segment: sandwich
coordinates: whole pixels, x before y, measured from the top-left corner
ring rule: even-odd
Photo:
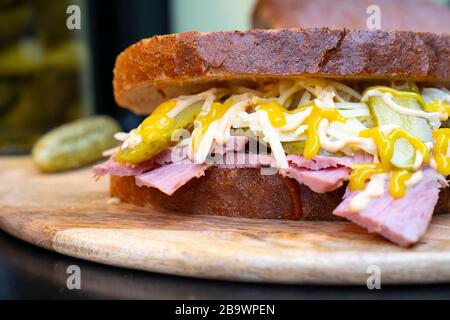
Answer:
[[[241,218],[350,221],[401,246],[407,247],[416,243],[426,231],[434,212],[448,212],[450,206],[446,178],[450,173],[449,141],[450,87],[450,35],[399,31],[363,31],[324,28],[320,29],[286,29],[173,34],[153,37],[134,44],[119,55],[115,65],[113,86],[115,98],[120,106],[148,116],[136,129],[116,135],[120,146],[107,152],[109,160],[94,167],[95,176],[110,175],[110,195],[130,204],[177,212]]]
[[[379,13],[380,30],[395,30],[421,32],[448,32],[450,28],[450,9],[446,5],[434,3],[430,1],[416,0],[341,0],[337,1],[325,0],[258,0],[253,11],[252,22],[254,28],[292,28],[297,27],[308,28],[317,27],[344,28],[366,30],[374,23],[375,15]]]

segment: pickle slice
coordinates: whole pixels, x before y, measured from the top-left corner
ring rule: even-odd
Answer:
[[[295,141],[291,142],[283,142],[282,145],[284,150],[286,154],[303,155],[306,143],[306,141]]]
[[[370,97],[369,102],[369,107],[374,119],[374,123],[376,126],[387,125],[396,125],[425,142],[432,141],[432,129],[427,120],[419,117],[399,114],[385,104],[381,97]],[[406,139],[398,139],[395,144],[393,156],[391,160],[391,163],[398,168],[413,170],[415,155],[414,149]],[[415,99],[409,98],[402,98],[394,97],[393,100],[398,104],[404,107],[418,110],[422,110],[421,106]]]
[[[382,99],[382,97],[369,97],[369,107],[374,119],[375,126],[387,125],[389,124],[398,126],[407,132],[415,136],[425,142],[429,142],[432,141],[432,129],[427,120],[426,119],[414,116],[403,115],[396,112],[386,105]],[[404,107],[418,110],[422,110],[421,106],[415,99],[409,98],[402,98],[394,97],[393,101]]]
[[[199,101],[186,108],[178,114],[171,120],[165,117],[165,113],[160,117],[156,114],[152,117],[153,114],[146,119],[141,125],[142,128],[138,130],[138,131],[142,138],[143,141],[132,147],[125,148],[121,148],[117,155],[117,160],[121,162],[133,164],[138,164],[150,159],[166,149],[177,143],[179,141],[173,141],[172,136],[175,131],[182,129],[191,130],[195,119],[200,112],[203,105],[203,101]]]
[[[117,146],[117,142],[114,138],[114,134],[120,131],[120,128],[116,121],[109,117],[105,116],[99,116],[79,120],[61,126],[51,131],[42,137],[34,146],[32,152],[32,158],[39,168],[45,172],[58,172],[78,168],[101,159],[103,151]]]
[[[391,163],[398,168],[412,170],[414,166],[415,154],[414,148],[411,145],[406,139],[400,138],[395,142],[393,155],[391,159]]]
[[[197,102],[185,109],[176,116],[174,118],[174,129],[173,131],[180,129],[186,129],[188,130],[193,128],[194,121],[198,114],[199,114],[204,103],[203,101],[198,101],[200,102]]]

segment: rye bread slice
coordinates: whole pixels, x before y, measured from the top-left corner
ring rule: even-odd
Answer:
[[[422,82],[433,82],[445,85],[450,84],[450,34],[417,33],[404,31],[364,31],[323,28],[319,29],[289,29],[216,32],[208,33],[185,33],[153,37],[136,43],[121,53],[117,59],[114,72],[114,94],[118,104],[140,114],[149,114],[157,104],[169,98],[192,93],[229,81],[238,82],[248,82],[281,77],[298,77],[307,76],[349,79],[406,79]]]
[[[342,220],[331,213],[340,204],[346,187],[344,186],[335,191],[323,194],[315,193],[305,186],[299,184],[294,180],[277,175],[262,176],[259,169],[226,169],[211,167],[201,178],[193,179],[176,191],[173,195],[169,196],[154,188],[136,186],[134,177],[120,177],[112,176],[110,186],[111,196],[117,197],[123,202],[141,206],[171,210],[191,214],[199,214],[246,218],[273,219],[332,220]],[[450,212],[450,188],[441,190],[439,200],[434,212],[441,213]]]
[[[344,188],[324,194],[313,193],[308,187],[299,184],[294,180],[277,175],[261,175],[259,169],[227,169],[212,167],[206,171],[204,176],[193,179],[176,191],[173,195],[169,196],[154,188],[136,186],[134,177],[120,177],[112,176],[110,184],[111,196],[117,197],[123,202],[141,206],[165,209],[192,214],[199,214],[246,218],[273,219],[339,220],[341,219],[332,215],[332,212],[341,201],[344,192]]]
[[[343,0],[336,1],[328,0],[259,0],[255,6],[252,22],[254,28],[289,28],[300,27],[305,28],[320,27],[343,28],[367,30],[367,20],[372,11],[368,15],[367,10],[369,6],[376,5],[380,8],[380,26],[382,30],[399,30],[419,32],[450,32],[450,8],[430,1],[416,0]]]

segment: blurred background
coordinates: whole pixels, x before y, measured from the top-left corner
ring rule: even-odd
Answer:
[[[138,125],[142,118],[116,106],[112,93],[112,72],[116,56],[129,45],[141,39],[152,35],[188,31],[247,30],[255,26],[260,28],[281,27],[312,27],[327,26],[366,29],[367,8],[371,4],[378,4],[381,9],[381,28],[441,32],[450,32],[450,1],[444,0],[262,0],[116,0],[109,1],[89,0],[0,0],[0,154],[15,154],[28,152],[36,139],[51,128],[78,118],[98,114],[106,114],[118,119],[124,131],[128,131]],[[80,29],[69,30],[66,23],[72,12],[66,12],[71,4],[80,7]]]

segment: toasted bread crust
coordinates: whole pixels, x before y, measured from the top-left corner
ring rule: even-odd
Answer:
[[[337,1],[323,0],[259,0],[255,7],[253,15],[253,27],[258,28],[289,28],[300,27],[305,28],[318,27],[343,28],[366,30],[368,17],[374,13],[370,9],[368,14],[367,9],[374,5],[378,6],[381,14],[380,24],[381,30],[402,30],[418,32],[450,32],[450,8],[427,1],[417,0],[341,0]]]
[[[438,81],[446,84],[450,83],[450,34],[435,34],[400,31],[363,31],[321,28],[323,29],[297,29],[255,30],[244,32],[185,33],[153,37],[136,43],[121,53],[117,59],[114,72],[114,92],[117,103],[138,113],[147,114],[151,112],[155,105],[168,98],[199,91],[223,81],[252,81],[269,78],[311,76],[347,78],[382,79],[409,79],[417,81]]]

